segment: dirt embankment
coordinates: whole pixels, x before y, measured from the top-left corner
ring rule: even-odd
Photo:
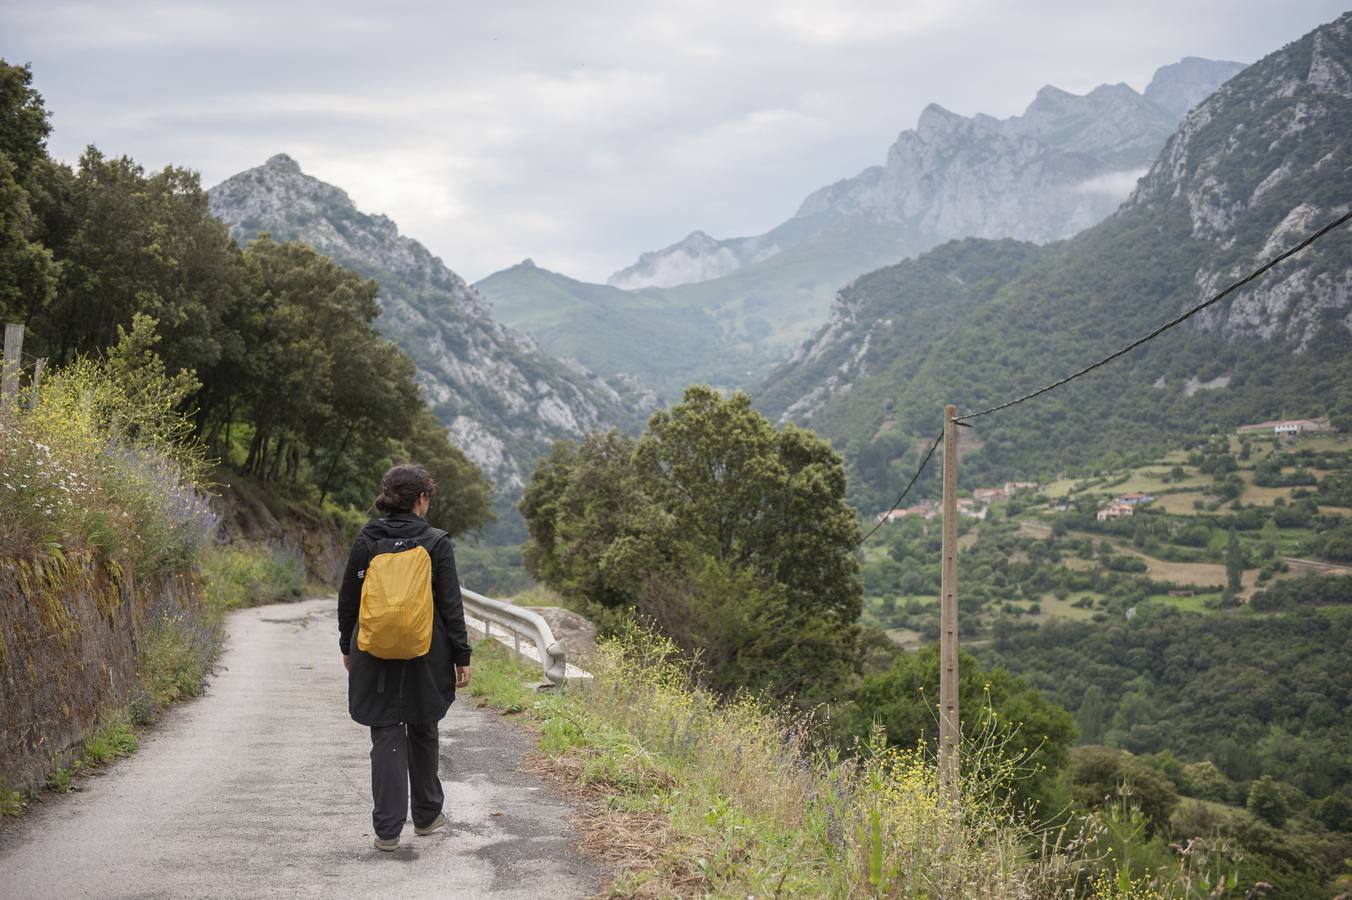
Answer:
[[[309,580],[335,587],[341,579],[355,527],[348,527],[336,517],[312,505],[280,496],[265,485],[219,472],[213,506],[221,520],[222,537],[229,542],[240,539],[294,548],[304,556]]]

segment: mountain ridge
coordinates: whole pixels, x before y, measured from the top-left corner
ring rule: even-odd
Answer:
[[[1348,14],[1248,67],[1192,111],[1167,142],[1127,202],[1109,218],[1066,241],[1039,246],[977,239],[951,242],[917,258],[870,273],[839,293],[828,324],[754,391],[758,406],[774,418],[812,425],[844,450],[857,477],[860,500],[881,503],[914,455],[915,442],[935,430],[936,410],[956,400],[964,410],[989,406],[1031,390],[1148,332],[1352,205],[1352,157],[1344,137],[1352,128],[1352,14]],[[1217,427],[1286,414],[1319,415],[1352,411],[1352,238],[1344,228],[1201,316],[1114,363],[1112,374],[1092,375],[1031,403],[979,422],[964,467],[979,477],[1036,476]],[[1074,441],[1050,439],[1069,430],[1080,436]],[[936,320],[935,306],[956,314]]]
[[[961,123],[981,135],[1027,136],[1056,151],[1093,155],[1097,175],[1115,168],[1145,167],[1189,108],[1242,68],[1243,63],[1190,57],[1157,70],[1143,93],[1123,83],[1103,84],[1080,96],[1050,84],[1043,86],[1022,114],[1001,120],[981,112],[967,118],[931,102],[922,110],[915,128],[903,130],[888,152],[887,162],[812,192],[803,201],[793,218],[831,213],[846,215],[862,211],[858,208],[823,202],[830,197],[857,200],[877,191],[880,180],[895,174],[896,162],[908,162],[916,137],[928,142],[952,132]],[[719,240],[699,231],[669,247],[644,253],[635,264],[612,275],[608,283],[630,289],[648,286],[673,287],[669,277],[645,280],[644,271],[661,271],[669,261],[667,254],[685,256],[685,268],[697,271],[702,261],[692,249],[720,261],[703,280],[728,274],[727,265],[758,261],[793,245],[768,238],[783,225],[761,235]],[[1016,220],[1010,219],[1000,233],[982,234],[961,227],[936,233],[940,239],[977,236],[1035,239],[1039,236],[1012,231]],[[893,192],[869,204],[874,214],[897,215],[896,206],[909,213],[915,204]],[[1054,228],[1048,240],[1070,236]],[[688,242],[697,234],[704,240],[693,246]]]
[[[445,423],[452,441],[493,478],[500,497],[508,498],[521,490],[535,462],[554,440],[612,426],[635,428],[655,400],[632,382],[610,383],[575,363],[552,359],[533,338],[497,322],[487,301],[421,243],[402,234],[389,216],[360,212],[345,191],[304,173],[298,163],[286,154],[276,154],[260,166],[236,174],[207,191],[213,214],[226,223],[236,241],[245,242],[266,231],[279,240],[299,240],[379,284],[382,312],[376,326],[412,357],[417,367],[417,381],[434,413]]]
[[[983,114],[967,117],[930,103],[890,147],[885,162],[809,193],[792,217],[764,234],[719,242],[698,230],[664,250],[645,254],[648,277],[631,266],[610,278],[634,295],[629,301],[615,297],[612,306],[625,308],[639,335],[659,334],[646,355],[634,347],[625,366],[672,400],[686,383],[706,381],[725,388],[757,383],[822,326],[837,291],[863,274],[960,237],[1008,238],[1045,243],[1067,237],[1104,219],[1124,200],[1177,123],[1162,106],[1123,84],[1101,86],[1080,96],[1046,85],[1019,115],[1001,119]],[[551,352],[574,356],[590,367],[609,372],[617,363],[587,312],[596,289],[574,281],[577,298],[566,299],[561,281],[537,292],[508,270],[478,282],[485,295],[512,294],[503,320],[536,335]],[[1191,59],[1159,69],[1148,90],[1177,107],[1242,68],[1242,64]],[[682,366],[659,336],[665,333],[704,340],[710,320],[718,324],[714,347],[689,355]],[[669,285],[693,271],[719,274],[716,278]],[[646,277],[670,286],[643,287]],[[570,320],[563,309],[577,310],[578,319]],[[646,356],[662,363],[649,367]]]

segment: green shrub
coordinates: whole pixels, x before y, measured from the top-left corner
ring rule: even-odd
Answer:
[[[214,610],[225,610],[300,598],[305,591],[306,573],[303,555],[293,548],[239,541],[232,544],[216,546],[199,556],[206,603]]]
[[[138,677],[156,709],[183,698],[199,695],[221,642],[221,616],[219,611],[190,612],[165,605],[148,615],[138,661]]]
[[[206,471],[201,448],[191,436],[191,423],[176,410],[190,381],[165,375],[157,356],[132,354],[130,349],[153,340],[153,320],[141,320],[102,361],[82,358],[48,375],[35,407],[18,403],[0,431],[0,542],[13,557],[36,556],[54,544],[69,550],[89,549],[124,562],[139,573],[183,569],[215,528],[216,519],[198,488]]]
[[[55,769],[48,775],[47,784],[48,789],[59,794],[66,794],[75,789],[75,777],[81,767],[80,761],[76,760],[68,767],[59,767]]]
[[[0,818],[21,816],[26,807],[26,803],[23,794],[8,787],[6,783],[0,781]]]

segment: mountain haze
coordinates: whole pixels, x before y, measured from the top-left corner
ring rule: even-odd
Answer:
[[[635,331],[633,371],[670,397],[686,383],[705,380],[724,386],[753,382],[794,351],[823,324],[836,291],[862,274],[961,237],[1009,238],[1044,243],[1068,237],[1104,219],[1123,201],[1190,106],[1244,67],[1238,63],[1189,58],[1159,70],[1143,95],[1124,84],[1101,86],[1082,96],[1045,86],[1022,114],[1002,120],[986,115],[964,117],[931,103],[890,148],[885,163],[810,193],[793,217],[763,235],[719,241],[699,231],[613,275],[608,286],[629,290],[632,300],[608,294],[611,309],[625,308],[632,321],[662,318]],[[491,301],[503,298],[503,321],[534,333],[551,352],[571,355],[602,372],[615,363],[613,355],[587,316],[599,287],[574,281],[565,300],[557,283],[538,291],[520,271],[506,270],[478,284]],[[682,358],[670,348],[642,343],[646,332],[671,329],[706,340],[710,320],[719,330],[703,353]]]
[[[1148,165],[1186,111],[1243,68],[1243,63],[1189,58],[1158,70],[1143,94],[1125,84],[1101,85],[1082,97],[1047,84],[1022,115],[1002,120],[983,114],[965,118],[932,103],[922,113],[915,129],[901,132],[883,164],[814,192],[804,200],[794,218],[764,235],[718,241],[698,232],[667,249],[644,254],[638,263],[614,275],[609,283],[619,287],[671,286],[674,271],[689,270],[690,281],[725,276],[728,265],[755,263],[802,243],[846,221],[861,218],[872,224],[905,224],[915,235],[898,235],[901,258],[915,243],[971,236],[1047,241],[1067,237],[1111,212],[1132,187],[1127,177]],[[694,277],[706,261],[704,278]]]
[[[379,284],[382,313],[376,325],[415,361],[419,384],[431,408],[448,427],[451,440],[492,477],[500,494],[511,495],[521,489],[535,462],[554,440],[613,426],[630,427],[638,423],[653,399],[630,383],[610,383],[575,364],[552,359],[530,337],[498,323],[484,299],[420,243],[403,235],[389,218],[360,212],[344,191],[308,175],[289,156],[277,154],[261,166],[233,176],[209,191],[212,212],[229,226],[233,236],[243,243],[267,231],[277,240],[300,240]]]
[[[1070,240],[1050,245],[964,240],[865,276],[839,293],[829,324],[755,391],[759,405],[773,416],[810,424],[844,448],[856,470],[858,497],[881,505],[916,457],[916,443],[937,431],[943,402],[976,410],[1032,389],[1115,349],[1203,299],[1352,205],[1352,158],[1345,136],[1352,131],[1352,15],[1346,15],[1244,70],[1193,111],[1171,137],[1126,204],[1107,220]],[[1255,418],[1352,413],[1352,235],[1346,227],[1186,326],[1150,343],[1112,366],[1047,396],[975,423],[964,465],[973,478],[1050,475],[1062,468]]]

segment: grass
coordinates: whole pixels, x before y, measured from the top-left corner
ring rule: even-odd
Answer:
[[[26,809],[27,802],[25,796],[20,792],[12,789],[5,785],[0,783],[0,818],[20,817]]]
[[[470,694],[480,699],[483,704],[507,713],[521,712],[529,708],[536,696],[531,684],[539,681],[539,667],[525,665],[502,643],[494,639],[480,639],[473,644],[473,676],[469,689]]]
[[[558,593],[543,585],[536,585],[517,594],[511,601],[515,605],[525,607],[559,607],[563,605],[562,599]]]
[[[919,648],[924,642],[922,634],[912,629],[904,628],[891,628],[885,632],[890,640],[907,650],[914,650]]]
[[[223,610],[209,608],[195,613],[167,606],[159,609],[149,620],[140,650],[137,673],[145,695],[134,703],[138,724],[147,724],[156,718],[161,708],[185,698],[199,696],[221,643]]]
[[[1209,601],[1219,600],[1221,594],[1217,592],[1197,593],[1190,597],[1181,597],[1164,594],[1151,595],[1151,601],[1172,606],[1182,611],[1204,613],[1210,613],[1215,611],[1205,605]]]
[[[58,794],[67,794],[77,789],[75,778],[81,767],[81,760],[74,760],[69,767],[57,767],[49,774],[46,784],[48,790]]]
[[[1040,597],[1041,612],[1030,617],[1034,621],[1041,622],[1052,619],[1062,619],[1076,621],[1090,620],[1095,612],[1094,608],[1087,609],[1076,607],[1072,605],[1082,597],[1089,596],[1097,600],[1103,596],[1090,591],[1075,592],[1071,597],[1064,601],[1060,600],[1053,594],[1049,592]]]
[[[139,749],[139,740],[133,731],[130,716],[125,710],[109,716],[91,733],[84,739],[84,760],[88,765],[99,766],[129,755]]]
[[[560,781],[586,808],[578,820],[582,848],[614,866],[618,873],[609,895],[629,897],[690,896],[824,897],[961,896],[1005,897],[1042,896],[1075,880],[1076,862],[1058,848],[1042,852],[1026,822],[996,799],[1008,773],[976,761],[964,778],[962,816],[955,817],[941,805],[933,762],[920,752],[887,748],[877,739],[845,755],[809,737],[816,733],[810,720],[792,718],[750,697],[723,702],[689,683],[689,668],[661,638],[637,632],[602,644],[593,667],[592,687],[534,695],[525,686],[527,675],[505,650],[487,647],[476,653],[476,678],[469,691],[485,704],[508,710],[524,707],[539,734],[540,770]]]
[[[241,541],[235,543],[215,546],[200,554],[199,565],[203,577],[205,601],[213,610],[226,610],[280,601],[301,599],[306,589],[306,570],[303,555],[295,548]]]

